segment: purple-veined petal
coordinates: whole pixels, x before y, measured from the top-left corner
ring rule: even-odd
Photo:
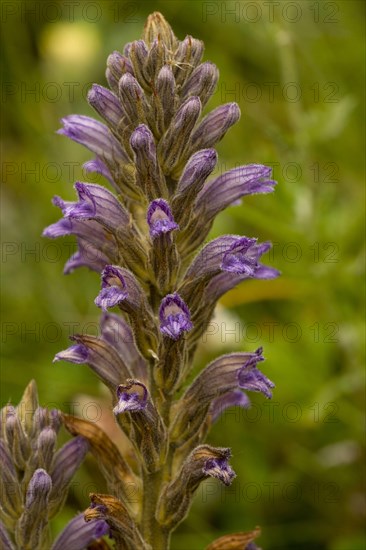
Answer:
[[[113,165],[119,162],[124,163],[129,162],[128,156],[118,141],[113,135],[107,126],[92,118],[81,115],[69,115],[61,120],[64,127],[57,131],[60,134],[65,135],[74,141],[84,146],[96,154],[103,160]]]
[[[270,179],[272,168],[261,165],[252,164],[233,169],[221,175],[217,178],[207,183],[199,194],[196,201],[196,209],[198,213],[202,213],[207,221],[211,220],[214,216],[240,198],[248,194],[265,193],[272,192],[276,182]]]
[[[109,533],[110,529],[107,523],[102,519],[86,522],[84,518],[84,512],[75,517],[70,521],[59,535],[53,544],[51,550],[83,550],[94,541]]]
[[[75,203],[66,203],[62,210],[65,217],[78,220],[86,220],[93,219],[112,229],[117,229],[122,225],[127,225],[129,222],[129,217],[127,212],[112,193],[103,187],[95,184],[88,184],[77,181],[75,188],[79,197],[79,201]]]

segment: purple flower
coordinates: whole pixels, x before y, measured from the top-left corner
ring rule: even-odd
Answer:
[[[142,380],[146,380],[147,374],[146,363],[139,353],[135,343],[133,333],[130,326],[119,316],[108,313],[104,313],[101,319],[101,336],[77,335],[70,337],[75,343],[67,349],[56,354],[54,362],[63,360],[76,364],[87,364],[111,390],[114,396],[116,387],[120,384],[121,380],[135,376]]]
[[[262,348],[258,348],[254,353],[234,353],[221,356],[209,364],[195,379],[186,391],[182,398],[182,406],[176,417],[172,432],[174,438],[179,436],[180,441],[184,441],[200,429],[208,413],[215,405],[216,400],[235,390],[261,391],[267,398],[271,398],[271,389],[275,385],[256,368],[257,363],[263,361]]]
[[[178,340],[184,332],[190,331],[193,326],[190,319],[190,312],[186,304],[177,293],[167,295],[162,301],[159,309],[160,331],[166,336],[174,340]]]
[[[102,519],[86,522],[84,518],[84,513],[81,513],[72,519],[66,526],[57,538],[53,544],[51,550],[83,550],[94,541],[109,533],[110,529],[107,523]]]
[[[102,288],[99,294],[95,300],[95,304],[104,311],[111,307],[118,305],[128,308],[128,310],[138,310],[142,303],[145,299],[143,290],[132,273],[125,269],[117,266],[107,265],[102,273]]]
[[[156,238],[164,234],[169,233],[174,230],[179,229],[179,226],[175,222],[168,202],[163,199],[156,199],[150,203],[147,213],[147,222],[149,226],[151,238]]]
[[[106,266],[102,274],[102,289],[101,291],[95,300],[96,305],[105,311],[109,308],[119,304],[128,297],[128,293],[125,280],[119,268],[114,266]]]
[[[117,392],[118,403],[113,410],[114,414],[120,414],[124,412],[135,412],[144,410],[146,408],[148,397],[148,392],[146,386],[138,381],[131,381],[125,385],[119,385]]]
[[[252,364],[247,364],[245,368],[241,369],[238,373],[238,383],[239,387],[249,391],[260,392],[264,394],[267,398],[271,398],[272,394],[271,389],[275,386],[258,368],[251,366],[256,364],[256,360],[252,360]]]

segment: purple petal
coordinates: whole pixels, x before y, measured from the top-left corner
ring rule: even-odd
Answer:
[[[64,274],[66,275],[72,273],[76,269],[82,267],[86,267],[99,273],[103,270],[106,265],[110,263],[110,258],[104,254],[96,247],[90,243],[86,242],[82,239],[78,239],[78,251],[73,254],[66,263],[64,267]]]
[[[97,157],[89,161],[88,161],[82,165],[87,174],[92,173],[96,173],[101,175],[116,189],[116,185],[108,168],[104,162]]]
[[[251,368],[247,365],[244,365],[242,369],[239,371],[238,376],[239,387],[247,390],[257,392],[261,392],[268,398],[272,398],[272,392],[269,390],[275,387],[275,386],[263,373],[256,368]]]
[[[194,259],[185,276],[185,279],[190,280],[209,275],[220,271],[222,262],[225,255],[236,243],[242,239],[240,236],[234,235],[225,235],[215,239],[207,244],[203,248]]]

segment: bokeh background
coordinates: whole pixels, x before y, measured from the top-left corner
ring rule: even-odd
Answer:
[[[262,527],[261,546],[266,549],[363,550],[363,524],[365,517],[364,482],[364,398],[363,245],[363,186],[364,152],[363,117],[364,5],[362,1],[310,2],[224,2],[218,1],[70,2],[2,2],[3,77],[2,92],[2,183],[2,259],[3,289],[1,402],[17,401],[30,378],[37,380],[41,403],[76,411],[92,419],[98,417],[108,426],[108,397],[87,367],[51,362],[55,353],[67,347],[70,333],[97,331],[98,311],[93,302],[99,287],[98,275],[82,270],[64,278],[61,267],[74,248],[72,240],[48,242],[40,237],[43,228],[60,217],[50,201],[55,193],[73,201],[73,182],[85,178],[80,165],[91,157],[85,149],[56,134],[61,116],[73,113],[93,114],[84,97],[92,82],[104,83],[105,60],[110,52],[139,37],[146,17],[152,10],[162,11],[181,40],[187,33],[206,41],[205,58],[219,65],[221,80],[209,108],[228,101],[238,101],[243,114],[241,120],[218,146],[221,169],[252,162],[272,165],[278,185],[273,195],[251,197],[220,215],[212,231],[212,237],[225,232],[254,236],[276,243],[267,261],[283,272],[277,281],[249,281],[229,293],[221,302],[214,322],[197,355],[197,370],[215,356],[233,350],[252,350],[263,344],[267,360],[262,369],[277,384],[272,402],[265,402],[263,396],[252,395],[253,407],[247,411],[229,410],[215,426],[209,439],[212,444],[231,447],[237,479],[229,490],[208,482],[198,491],[189,517],[173,536],[172,550],[199,550],[220,534]],[[88,506],[88,491],[105,489],[92,459],[88,459],[77,478],[64,512],[52,523],[55,534],[75,512]]]

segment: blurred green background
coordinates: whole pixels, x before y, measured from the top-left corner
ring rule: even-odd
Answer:
[[[68,336],[74,332],[97,332],[98,312],[93,302],[99,287],[98,275],[81,270],[66,278],[62,274],[63,263],[74,249],[72,240],[46,241],[40,237],[43,228],[60,217],[50,201],[54,194],[74,200],[73,181],[87,179],[80,166],[92,156],[80,146],[55,133],[61,117],[72,113],[93,114],[84,97],[92,82],[104,83],[105,60],[109,53],[141,35],[145,18],[152,10],[162,11],[181,40],[187,33],[205,41],[205,59],[218,64],[221,77],[218,89],[209,105],[209,110],[222,102],[237,101],[243,114],[240,121],[219,145],[220,170],[251,162],[273,165],[278,185],[273,195],[251,197],[220,215],[211,234],[238,233],[276,243],[268,261],[283,272],[277,281],[249,281],[223,298],[213,325],[197,355],[197,369],[219,354],[238,349],[252,350],[263,344],[267,360],[262,371],[277,384],[272,402],[254,394],[252,410],[244,411],[229,410],[215,426],[208,442],[233,448],[232,464],[239,476],[228,490],[208,482],[199,490],[189,517],[173,536],[172,550],[199,550],[221,534],[262,526],[261,546],[266,549],[360,550],[364,548],[363,525],[365,517],[363,415],[364,379],[363,363],[364,335],[363,186],[364,152],[363,117],[364,3],[352,0],[331,2],[207,2],[193,1],[117,2],[54,2],[3,2],[2,141],[4,155],[2,165],[2,259],[3,289],[1,402],[17,402],[29,378],[36,378],[42,403],[68,410],[72,408],[92,419],[103,406],[104,424],[108,426],[108,397],[87,367],[51,362],[55,353],[68,346]],[[93,461],[89,458],[76,480],[64,513],[53,523],[55,533],[77,511],[87,507],[89,490],[104,490]]]

